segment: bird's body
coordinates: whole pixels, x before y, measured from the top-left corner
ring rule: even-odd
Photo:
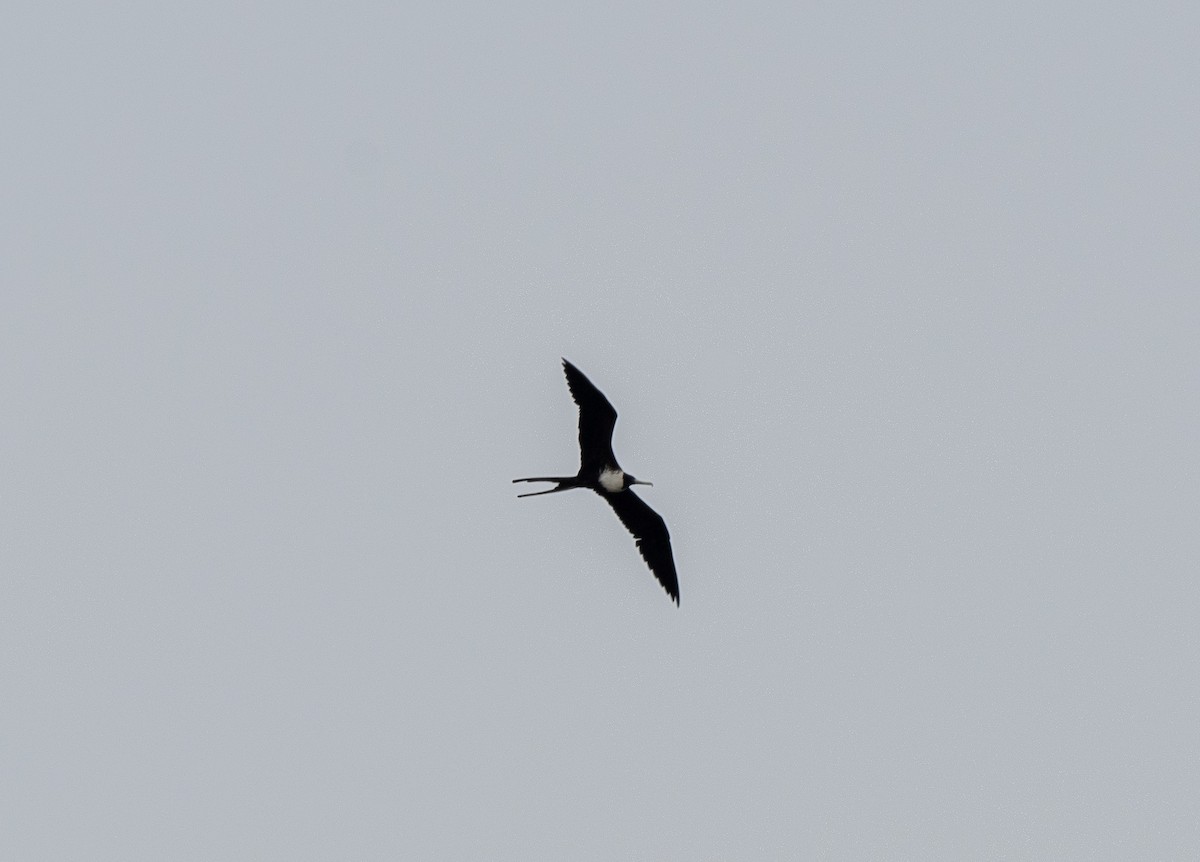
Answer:
[[[679,590],[668,530],[663,519],[629,488],[634,484],[646,484],[620,468],[612,451],[611,440],[617,413],[604,395],[574,366],[564,358],[563,365],[570,391],[579,408],[579,439],[581,458],[579,471],[575,477],[544,477],[515,479],[514,482],[556,482],[556,487],[543,491],[517,495],[522,497],[546,494],[577,488],[589,488],[606,500],[632,535],[645,561],[672,599],[679,604]]]
[[[624,472],[618,468],[605,468],[600,471],[598,479],[600,485],[603,490],[608,493],[614,493],[624,490]]]

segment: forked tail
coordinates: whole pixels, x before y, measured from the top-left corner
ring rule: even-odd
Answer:
[[[528,482],[557,482],[557,487],[547,490],[522,494],[517,494],[518,498],[548,494],[566,490],[574,487],[578,487],[577,477],[530,477],[526,478],[513,479],[513,483]]]

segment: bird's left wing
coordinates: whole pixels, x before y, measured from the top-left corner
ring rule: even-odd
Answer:
[[[630,489],[616,493],[600,495],[610,504],[621,521],[635,538],[638,549],[651,570],[672,599],[679,605],[679,589],[668,529],[663,518],[654,511]]]

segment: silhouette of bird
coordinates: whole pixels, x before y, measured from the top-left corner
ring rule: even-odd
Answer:
[[[576,488],[587,488],[596,492],[611,506],[618,517],[632,535],[645,562],[674,602],[679,605],[679,589],[668,529],[663,519],[629,488],[636,484],[651,485],[622,470],[615,458],[610,444],[618,414],[608,400],[582,372],[564,358],[563,366],[570,392],[579,409],[580,470],[575,477],[535,477],[516,479],[512,482],[556,482],[556,487],[547,490],[517,495],[523,497],[543,495]]]

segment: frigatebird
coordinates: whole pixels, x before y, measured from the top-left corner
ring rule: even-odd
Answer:
[[[581,459],[579,473],[573,477],[537,477],[514,479],[513,482],[556,482],[556,487],[547,490],[517,495],[523,497],[554,493],[575,488],[586,488],[595,491],[611,506],[623,524],[635,538],[637,547],[648,566],[672,599],[679,605],[679,590],[668,530],[663,519],[629,488],[636,484],[651,485],[622,470],[614,456],[611,441],[617,414],[609,401],[581,371],[564,358],[562,362],[570,392],[579,409],[579,440]]]

